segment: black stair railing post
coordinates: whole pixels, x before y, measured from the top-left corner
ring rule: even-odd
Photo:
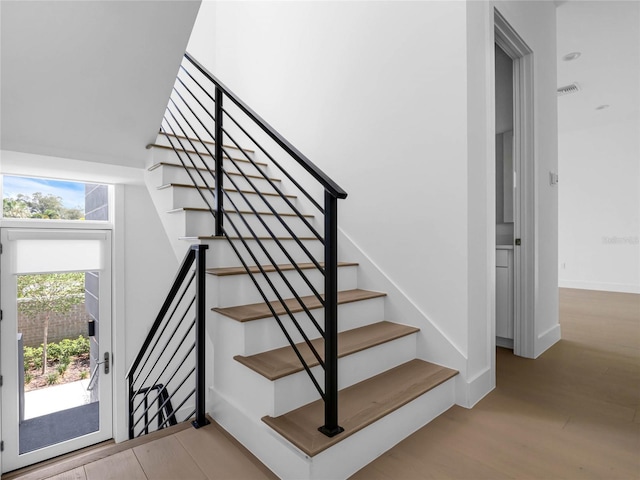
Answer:
[[[132,377],[128,377],[129,393],[129,439],[134,439],[134,424],[135,420],[134,415],[134,392],[133,381]]]
[[[223,168],[223,92],[221,88],[216,85],[215,92],[215,192],[215,236],[222,236],[223,234]]]
[[[195,420],[191,423],[195,428],[199,428],[210,423],[205,415],[206,369],[205,346],[206,331],[205,316],[206,309],[205,300],[205,283],[206,251],[208,245],[193,245],[191,248],[195,251],[196,277],[196,299],[195,303],[196,307],[196,329],[195,350],[196,362],[195,369],[196,381],[195,404],[196,411],[195,416]]]
[[[325,192],[325,333],[325,424],[318,429],[324,434],[332,437],[344,431],[338,424],[338,327],[337,322],[338,318],[337,305],[338,296],[337,265],[337,198],[326,190]]]

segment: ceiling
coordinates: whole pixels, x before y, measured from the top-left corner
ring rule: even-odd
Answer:
[[[17,1],[1,0],[0,5],[0,99],[1,103],[0,148],[7,150],[136,167],[144,167],[145,146],[155,138],[181,60],[200,5],[200,0],[166,1],[122,1],[100,0],[76,1]]]
[[[590,128],[601,125],[626,121],[640,116],[640,1],[587,1],[573,0],[557,2],[557,18],[558,88],[577,81],[581,89],[576,93],[558,97],[558,112],[559,132]],[[572,61],[564,61],[561,57],[572,52],[581,52],[581,57]],[[608,109],[596,109],[603,105],[609,105]]]

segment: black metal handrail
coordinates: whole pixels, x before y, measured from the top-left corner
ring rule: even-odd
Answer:
[[[194,403],[194,409],[182,417],[182,421],[195,417],[192,423],[197,428],[209,423],[205,414],[205,266],[207,245],[192,245],[186,254],[168,294],[140,350],[126,376],[129,394],[129,439],[148,433],[153,422],[157,419],[157,430],[177,423],[178,411],[190,401]],[[150,411],[157,402],[156,413]],[[190,344],[188,338],[194,339]]]
[[[186,53],[160,131],[166,137],[214,220],[213,235],[226,238],[318,391],[325,404],[325,421],[319,429],[330,437],[343,431],[338,424],[337,309],[337,200],[346,198],[347,193],[190,55]],[[245,141],[274,165],[323,217],[323,234],[289,197],[242,146]],[[324,327],[314,316],[275,259],[278,252],[291,263],[295,272],[324,308]],[[294,260],[294,255],[283,243],[276,229],[281,229],[324,278],[324,296]],[[324,389],[313,374],[296,345],[293,333],[288,331],[281,317],[290,319],[296,334],[304,340],[324,371]],[[323,259],[315,258],[305,241],[306,237],[297,230],[293,222],[324,247]],[[317,332],[324,338],[324,351],[319,353],[311,343],[307,327]],[[292,161],[310,176],[310,181],[295,178],[285,163]],[[316,198],[302,186],[304,182],[319,184],[325,194],[323,199]],[[284,300],[291,296],[300,306],[305,318],[297,318]],[[271,295],[284,307],[285,315],[278,315],[268,299]],[[261,263],[265,263],[284,287],[276,287],[275,281],[270,278]],[[273,197],[279,199],[287,211],[283,212],[272,204]],[[263,144],[270,141],[279,154]],[[267,186],[268,193],[258,186],[260,180]],[[268,247],[263,240],[264,236],[274,242]],[[310,322],[309,327],[303,326],[303,320]],[[250,264],[255,265],[258,271],[252,270]],[[226,101],[230,101],[231,108],[226,106]],[[268,260],[261,262],[259,256]],[[227,183],[233,188],[224,188]]]
[[[344,199],[347,197],[347,193],[297,149],[255,112],[198,62],[189,53],[185,53],[185,57],[207,78],[228,98],[232,101],[266,133],[292,157],[310,173],[314,179],[318,181],[322,186],[336,198]]]

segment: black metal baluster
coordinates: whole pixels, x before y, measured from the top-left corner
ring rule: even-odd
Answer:
[[[216,204],[215,208],[216,212],[215,225],[215,236],[222,236],[223,232],[223,142],[223,90],[216,86],[215,95],[215,200]]]

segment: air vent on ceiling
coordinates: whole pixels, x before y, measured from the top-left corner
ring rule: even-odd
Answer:
[[[577,83],[573,82],[575,83],[561,87],[560,86],[557,90],[557,95],[560,96],[575,93],[579,91],[580,87]]]

